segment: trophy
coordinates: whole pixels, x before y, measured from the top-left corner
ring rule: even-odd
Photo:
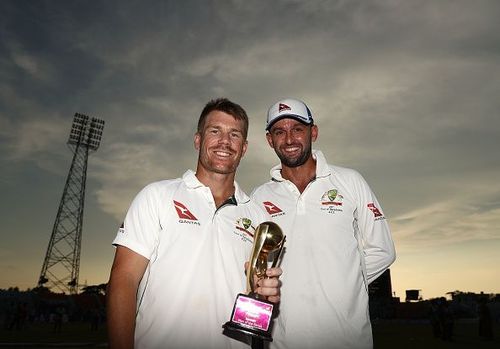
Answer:
[[[254,283],[254,275],[260,280],[265,277],[270,255],[274,252],[274,256],[272,259],[272,267],[276,266],[279,260],[284,245],[285,237],[281,229],[276,223],[267,221],[258,225],[254,234],[254,241],[249,263],[246,272],[247,276],[246,283],[246,294],[241,293],[237,295],[230,320],[223,325],[223,328],[232,331],[248,334],[255,338],[272,341],[271,330],[271,323],[274,304],[264,299],[260,299],[258,294],[255,293],[256,286]]]

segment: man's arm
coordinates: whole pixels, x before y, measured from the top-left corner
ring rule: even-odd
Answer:
[[[358,173],[354,171],[352,174],[354,179],[353,183],[356,194],[357,192],[358,207],[355,212],[359,237],[362,247],[362,256],[366,269],[367,284],[369,284],[377,278],[394,262],[396,255],[391,233],[390,229],[381,207],[374,194],[362,176]]]
[[[148,259],[137,253],[123,246],[117,246],[113,264],[107,288],[107,316],[109,347],[113,349],[117,348],[122,349],[134,348],[134,343],[135,320],[136,314],[136,298],[139,284],[148,264]]]
[[[363,239],[364,243],[363,251],[367,273],[367,280],[369,284],[377,278],[395,261],[396,255],[395,250],[390,231],[387,225],[383,223],[379,223],[380,227],[377,227],[373,230]]]

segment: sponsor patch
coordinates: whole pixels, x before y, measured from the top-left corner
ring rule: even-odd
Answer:
[[[374,215],[375,219],[376,220],[385,219],[385,218],[379,208],[376,207],[374,203],[368,203],[367,205],[368,209],[370,209]]]
[[[263,204],[267,212],[273,217],[274,217],[286,214],[280,209],[280,208],[271,202],[269,201],[264,201]]]
[[[179,219],[179,223],[184,223],[201,225],[200,224],[198,220],[190,211],[185,205],[175,200],[173,200],[174,206],[177,212]]]

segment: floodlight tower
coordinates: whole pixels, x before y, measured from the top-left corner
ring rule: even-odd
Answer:
[[[99,147],[105,121],[77,113],[76,112],[67,144],[74,154],[61,199],[37,286],[44,286],[54,291],[58,290],[66,293],[77,294],[78,288],[81,242],[86,180],[88,158],[89,152],[96,151]]]

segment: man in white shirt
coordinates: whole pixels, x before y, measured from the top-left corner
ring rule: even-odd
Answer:
[[[312,150],[312,143],[318,138],[318,126],[314,124],[312,113],[302,101],[288,98],[275,103],[268,111],[266,130],[267,141],[280,159],[280,164],[271,169],[271,180],[254,190],[252,197],[256,203],[263,205],[274,221],[280,225],[287,237],[287,242],[281,266],[285,272],[282,278],[280,313],[271,345],[276,348],[372,348],[373,344],[368,305],[368,284],[382,274],[395,259],[395,251],[389,227],[375,196],[362,176],[354,170],[328,164],[321,151]]]
[[[236,295],[245,290],[244,262],[249,259],[255,227],[266,218],[264,211],[249,199],[235,181],[236,169],[247,148],[248,117],[242,106],[223,98],[209,101],[200,115],[197,132],[194,137],[194,145],[199,154],[196,172],[189,170],[180,178],[156,182],[148,185],[134,199],[113,243],[117,247],[108,285],[108,320],[109,346],[115,348],[248,348],[247,344],[223,335],[222,326],[230,317]],[[279,268],[271,268],[267,270],[267,278],[259,281],[256,292],[272,302],[279,302]]]

